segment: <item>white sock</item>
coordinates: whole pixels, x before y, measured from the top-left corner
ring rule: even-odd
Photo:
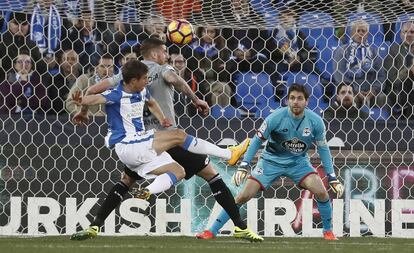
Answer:
[[[152,183],[146,187],[149,191],[152,194],[156,194],[164,191],[168,189],[177,182],[177,179],[173,173],[169,172],[167,172],[156,177]]]
[[[214,156],[228,160],[231,158],[232,154],[231,150],[221,148],[207,141],[188,135],[184,143],[183,148],[193,153],[200,154],[210,155]]]

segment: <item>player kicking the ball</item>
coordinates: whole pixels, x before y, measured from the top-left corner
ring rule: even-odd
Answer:
[[[105,140],[108,147],[114,147],[119,158],[123,163],[140,176],[147,179],[156,178],[145,190],[146,195],[159,193],[168,189],[177,182],[185,177],[185,170],[176,162],[165,151],[175,146],[179,146],[193,153],[211,155],[226,159],[230,165],[234,165],[244,153],[249,145],[249,138],[237,146],[223,149],[215,145],[187,134],[181,129],[157,131],[151,130],[145,131],[142,118],[144,105],[146,104],[162,125],[166,127],[172,124],[164,115],[155,99],[151,97],[146,87],[148,83],[148,66],[136,60],[125,63],[122,69],[123,81],[113,89],[100,94],[86,96],[82,98],[80,92],[74,94],[73,99],[77,105],[85,105],[106,104],[106,111],[108,116],[109,130]],[[95,237],[99,230],[99,226],[92,226],[85,230],[74,234],[70,239],[79,240]],[[119,188],[129,188],[124,185]],[[125,184],[121,181],[117,184]]]

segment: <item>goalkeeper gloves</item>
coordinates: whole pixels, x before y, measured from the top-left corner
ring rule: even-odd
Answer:
[[[342,184],[340,182],[336,177],[335,173],[330,173],[332,174],[327,174],[328,180],[329,185],[333,192],[337,194],[337,198],[340,198],[343,194],[344,188]]]
[[[241,162],[237,170],[234,174],[232,178],[232,183],[238,187],[239,186],[244,183],[248,175],[250,170],[250,166],[249,164],[245,162]]]

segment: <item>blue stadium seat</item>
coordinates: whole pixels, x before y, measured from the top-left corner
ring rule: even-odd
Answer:
[[[268,101],[274,100],[274,87],[268,74],[263,72],[259,73],[249,72],[244,73],[239,73],[235,74],[233,79],[235,83],[236,87],[236,100],[239,106],[249,111],[254,112],[259,108],[263,108],[270,105]]]
[[[403,41],[402,40],[400,36],[401,29],[404,22],[410,21],[414,22],[414,13],[408,14],[404,13],[406,14],[403,14],[398,17],[397,18],[394,29],[394,41],[399,44]]]
[[[255,115],[256,118],[265,118],[271,114],[274,110],[282,106],[281,105],[281,104],[273,99],[271,100],[269,100],[269,105],[261,108],[258,108],[258,110],[256,110]]]
[[[348,25],[346,29],[347,40],[349,43],[350,37],[351,28],[350,26],[353,21],[359,20],[361,19],[366,21],[369,25],[369,32],[368,37],[367,39],[369,44],[373,44],[377,46],[378,47],[384,42],[385,38],[384,33],[384,29],[382,25],[383,22],[379,15],[372,13],[365,12],[361,12],[359,13],[351,13],[348,17]]]
[[[324,92],[323,86],[321,85],[319,76],[318,76],[314,74],[310,74],[303,72],[286,72],[283,76],[283,78],[286,82],[288,88],[293,83],[303,84],[307,86],[308,89],[311,94],[312,95],[317,98],[321,98],[323,96]]]
[[[304,27],[299,30],[306,36],[306,40],[310,46],[320,49],[324,48],[328,45],[327,41],[331,39],[336,39],[334,34],[334,30],[335,24],[334,19],[328,14],[323,12],[315,11],[311,11],[313,12],[308,12],[300,16],[299,23],[299,27]],[[324,24],[324,27],[321,27],[320,24]]]
[[[332,76],[334,71],[333,66],[333,54],[334,50],[338,47],[340,43],[335,34],[335,23],[333,18],[329,14],[322,12],[316,11],[315,11],[302,14],[299,21],[299,25],[305,28],[301,28],[301,32],[306,36],[306,40],[309,44],[311,46],[316,49],[318,53],[318,57],[316,63],[316,67],[321,71],[321,75],[323,79],[330,81],[332,80]],[[324,27],[320,27],[320,23],[324,25]]]
[[[137,39],[130,39],[126,41],[120,45],[120,49],[122,50],[127,47],[133,47],[137,45],[140,45],[140,41]]]
[[[321,77],[326,80],[331,81],[333,80],[333,74],[335,70],[334,67],[335,66],[334,61],[333,55],[336,48],[340,46],[340,42],[335,38],[331,39],[329,39],[326,43],[327,46],[322,49],[318,49],[318,58],[316,62],[316,66],[321,72]]]
[[[389,111],[385,108],[374,107],[370,108],[366,106],[362,106],[364,107],[361,107],[361,110],[369,114],[369,118],[373,120],[388,120],[390,117],[391,116]]]
[[[234,106],[229,105],[225,107],[221,107],[220,105],[215,105],[211,107],[211,116],[217,119],[219,118],[223,118],[223,117],[228,119],[235,118],[239,118],[241,117],[240,113],[238,109],[233,107]]]

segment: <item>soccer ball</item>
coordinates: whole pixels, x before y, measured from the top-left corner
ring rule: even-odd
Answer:
[[[191,42],[193,38],[193,30],[192,26],[187,20],[183,19],[176,19],[178,20],[174,20],[168,25],[167,30],[167,37],[171,42],[176,44],[183,45],[187,44]]]

